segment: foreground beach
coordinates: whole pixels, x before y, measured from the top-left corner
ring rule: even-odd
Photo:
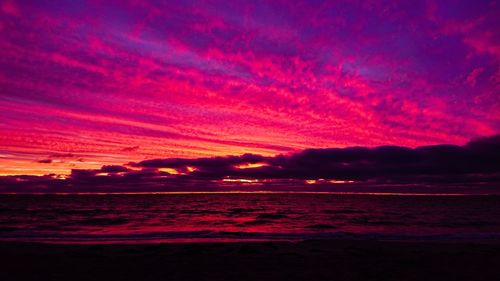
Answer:
[[[13,242],[0,242],[0,280],[500,280],[500,241],[464,242],[422,242],[400,241],[336,240],[317,240],[300,242],[266,242],[155,244],[114,245],[106,244],[89,245],[75,244],[52,244]]]

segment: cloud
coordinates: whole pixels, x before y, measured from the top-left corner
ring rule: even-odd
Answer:
[[[425,178],[435,181],[448,181],[459,180],[468,175],[478,175],[478,179],[500,172],[500,155],[495,151],[500,150],[500,136],[495,136],[471,141],[466,146],[446,145],[423,146],[415,148],[392,146],[381,146],[373,148],[359,147],[320,149],[307,149],[289,156],[281,155],[271,157],[249,154],[237,156],[191,159],[178,159],[180,158],[147,160],[137,163],[128,163],[132,166],[148,168],[168,168],[181,171],[185,171],[189,166],[192,171],[188,175],[193,178],[218,179],[229,177],[238,177],[262,179],[273,178],[300,179],[334,179],[360,181],[390,181],[394,180],[410,182],[418,178]],[[239,165],[261,163],[255,168],[238,168]]]
[[[52,153],[54,154],[50,154],[49,157],[54,158],[70,158],[77,157],[72,153]]]
[[[469,86],[473,87],[476,85],[478,77],[482,74],[484,70],[481,68],[475,68],[474,70],[470,72],[466,79],[466,84],[471,85]]]
[[[239,164],[248,163],[256,163],[264,160],[268,158],[259,155],[251,154],[245,154],[241,156],[216,157],[208,158],[186,159],[179,158],[163,159],[155,159],[142,161],[138,163],[129,163],[129,165],[136,167],[159,168],[179,168],[183,167],[192,166],[202,169],[214,169],[225,168]]]
[[[100,171],[104,173],[112,173],[127,172],[128,170],[126,167],[118,165],[106,165],[101,167]]]
[[[36,161],[39,163],[45,164],[49,164],[53,162],[53,160],[51,159],[44,159]]]
[[[198,190],[214,190],[231,184],[236,185],[241,183],[268,188],[315,190],[309,183],[317,183],[319,187],[332,186],[339,183],[351,183],[355,188],[380,185],[399,186],[405,185],[441,187],[449,185],[465,187],[470,186],[498,186],[500,182],[500,135],[473,139],[464,146],[450,145],[440,145],[424,146],[413,148],[393,146],[308,149],[289,155],[264,156],[252,154],[233,156],[189,159],[181,158],[152,159],[120,165],[105,165],[98,169],[73,169],[68,179],[60,179],[54,176],[34,177],[2,177],[0,181],[0,190],[31,191],[41,186],[43,191],[100,191],[104,192],[125,191]]]
[[[16,16],[19,16],[20,14],[19,8],[17,6],[13,1],[9,0],[5,0],[0,3],[0,10],[5,13],[8,14]]]
[[[120,150],[123,151],[129,152],[136,151],[141,147],[139,146],[131,146],[129,147],[125,147]]]

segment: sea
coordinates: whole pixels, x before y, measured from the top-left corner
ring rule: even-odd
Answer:
[[[323,239],[431,240],[471,240],[498,239],[500,235],[500,196],[462,195],[382,194],[367,194],[296,192],[238,192],[234,193],[216,192],[173,192],[169,193],[139,194],[0,194],[0,240],[57,243],[145,243],[271,241],[295,241]]]

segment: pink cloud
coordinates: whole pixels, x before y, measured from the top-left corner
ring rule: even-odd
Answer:
[[[156,157],[194,157],[249,153],[268,155],[291,152],[310,147],[374,146],[388,144],[414,146],[438,143],[462,144],[472,137],[499,132],[497,81],[499,63],[496,45],[498,34],[490,23],[493,13],[471,14],[465,9],[466,19],[443,14],[443,7],[436,2],[434,8],[416,3],[383,7],[377,4],[332,3],[316,6],[306,2],[289,5],[282,3],[208,3],[191,6],[183,1],[159,4],[142,1],[137,3],[66,4],[56,7],[34,3],[17,6],[18,17],[0,16],[0,24],[3,28],[0,46],[4,55],[0,59],[0,118],[5,121],[1,128],[0,150],[8,152],[25,152],[32,155],[11,164],[26,167],[41,159],[40,152],[85,154],[85,162],[71,164],[85,168],[102,164],[122,164],[124,159],[133,160]]]
[[[476,85],[478,77],[479,77],[484,70],[481,68],[476,68],[468,75],[466,79],[466,83],[472,87],[473,87]]]
[[[1,10],[1,11],[5,13],[10,15],[19,16],[20,14],[20,10],[16,4],[13,1],[7,0],[4,1],[3,0],[0,6]]]

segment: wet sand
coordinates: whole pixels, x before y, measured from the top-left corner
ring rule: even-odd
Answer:
[[[71,245],[11,242],[0,242],[0,280],[427,280],[500,280],[500,241],[478,242],[419,242],[348,240],[320,240],[322,241],[283,242],[219,243],[153,244],[131,245]]]

